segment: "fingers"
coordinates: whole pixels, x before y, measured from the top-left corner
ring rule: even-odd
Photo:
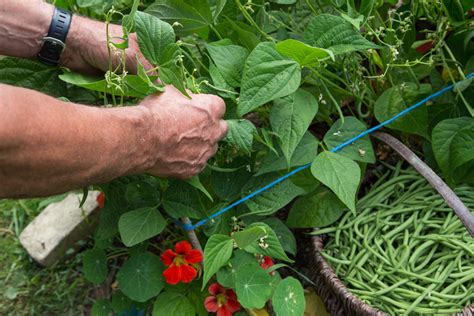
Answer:
[[[223,118],[226,111],[226,108],[225,103],[223,99],[217,96],[212,95],[211,97],[213,100],[213,111],[216,116],[220,119]]]
[[[219,124],[220,126],[219,134],[218,139],[219,140],[221,140],[227,135],[229,127],[228,128],[228,123],[224,120],[220,120]]]

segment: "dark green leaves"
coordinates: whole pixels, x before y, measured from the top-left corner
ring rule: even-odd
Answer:
[[[310,45],[331,50],[336,55],[356,51],[379,48],[379,46],[365,39],[359,32],[355,30],[353,25],[342,17],[326,14],[322,14],[315,17],[310,23],[305,33],[305,41]]]
[[[450,119],[442,121],[433,129],[432,140],[433,151],[437,161],[446,178],[451,182],[457,182],[464,181],[470,183],[474,182],[474,119],[466,117]]]
[[[85,278],[89,281],[95,284],[99,284],[105,281],[108,272],[107,265],[107,261],[105,252],[101,249],[94,248],[89,250],[85,251],[83,255],[83,270]]]
[[[343,214],[345,207],[344,205],[333,192],[324,187],[319,187],[313,192],[307,195],[298,198],[293,205],[287,219],[288,226],[296,228],[318,227],[322,227],[330,225],[333,223]]]
[[[288,164],[289,165],[294,152],[310,125],[318,109],[318,105],[316,99],[308,92],[302,89],[299,89],[294,93],[283,98],[275,100],[270,117],[270,122],[273,130],[279,138],[280,146]]]
[[[213,20],[212,14],[207,0],[157,0],[147,8],[146,12],[155,16],[171,24],[177,22],[176,31],[179,36],[193,34],[197,34],[202,38],[207,39],[209,32],[209,26]]]
[[[149,14],[142,12],[136,12],[135,17],[135,22],[139,46],[140,46],[140,50],[146,59],[151,63],[155,65],[159,65],[167,61],[163,59],[165,48],[169,45],[174,43],[175,39],[175,35],[173,29],[170,24],[162,21],[158,18]]]
[[[296,279],[292,277],[288,277],[281,281],[278,285],[272,298],[272,302],[274,310],[277,316],[302,316],[305,311],[305,300],[304,291],[300,282]]]
[[[157,295],[160,293],[164,286],[164,279],[162,275],[164,268],[158,256],[152,254],[147,252],[142,253],[138,253],[131,256],[120,269],[117,275],[120,290],[127,296],[133,300],[140,302],[144,302]]]
[[[119,220],[118,225],[122,241],[127,247],[131,247],[139,243],[157,235],[166,227],[166,221],[161,214],[156,208],[144,208],[128,212],[122,215]]]
[[[224,140],[240,149],[250,156],[252,147],[253,142],[254,134],[256,130],[255,126],[249,121],[245,119],[233,120],[227,120],[228,126],[229,127],[228,132]]]
[[[319,142],[309,131],[307,131],[298,145],[295,149],[290,162],[290,167],[302,166],[308,163],[312,162],[317,154],[317,150]],[[284,155],[280,152],[278,157],[272,150],[265,157],[261,167],[256,175],[259,175],[275,171],[285,170],[289,168]]]
[[[216,235],[211,236],[208,240],[205,247],[204,252],[204,266],[203,285],[203,289],[209,280],[221,267],[227,263],[230,258],[232,254],[234,240],[230,237],[223,235]]]
[[[241,83],[243,67],[245,61],[249,53],[247,49],[243,47],[236,45],[227,45],[211,44],[207,44],[206,47],[213,61],[226,83],[233,87],[240,87]]]
[[[56,77],[62,72],[57,68],[53,68],[34,61],[23,59],[5,57],[0,59],[0,83],[8,84],[36,90],[57,97],[66,96],[66,84]]]
[[[251,211],[252,213],[260,215],[268,215],[272,214],[292,201],[297,196],[305,193],[304,190],[295,185],[290,181],[284,181],[254,197],[247,202],[247,206]],[[252,178],[242,189],[242,195],[245,196],[275,180],[279,176],[270,174]]]
[[[197,190],[191,185],[183,181],[174,180],[170,182],[170,185],[164,194],[163,201],[163,207],[165,210],[171,217],[176,218],[185,217],[198,218],[200,217],[201,203],[199,194]]]
[[[165,291],[158,296],[153,306],[153,316],[160,316],[164,315],[169,316],[195,316],[196,312],[190,300],[184,295],[178,292]]]
[[[243,73],[240,101],[237,112],[241,116],[272,100],[286,96],[297,90],[301,80],[301,71],[299,66],[295,61],[285,58],[276,51],[274,43],[265,42],[259,44],[250,54],[246,61]]]
[[[427,84],[422,84],[418,87],[413,83],[404,83],[404,84],[387,89],[377,100],[374,107],[374,112],[377,119],[380,122],[386,121],[399,113],[411,105],[416,100],[427,94],[431,91],[431,86]],[[419,135],[428,138],[427,130],[428,122],[427,106],[421,106],[421,107],[398,119],[394,122],[387,126],[391,128]]]
[[[330,188],[348,208],[355,212],[355,199],[361,176],[361,170],[357,163],[350,159],[334,153],[325,151],[319,154],[314,161],[311,170],[315,178]]]
[[[147,95],[157,91],[157,87],[153,87],[148,84],[149,83],[138,76],[134,75],[127,75],[123,80],[123,85],[120,87],[108,85],[105,79],[98,78],[70,72],[58,76],[59,78],[65,82],[87,89],[116,95],[117,96],[126,96],[142,98],[146,97]],[[156,77],[151,77],[152,79],[156,79]]]
[[[340,119],[333,124],[324,137],[324,142],[330,150],[344,142],[358,135],[366,130],[365,124],[354,117],[344,117],[344,124],[341,119]],[[369,135],[358,140],[352,144],[341,149],[337,153],[357,161],[372,163],[375,162],[375,156]]]
[[[301,67],[309,67],[318,65],[320,61],[330,58],[334,59],[334,55],[332,51],[325,49],[311,46],[296,40],[292,39],[288,39],[283,41],[276,44],[276,50],[284,56],[291,58],[300,64]]]

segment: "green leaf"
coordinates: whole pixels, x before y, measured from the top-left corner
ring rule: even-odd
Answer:
[[[288,166],[290,166],[291,158],[294,152],[310,125],[318,110],[318,104],[313,95],[303,89],[299,89],[294,93],[283,98],[275,100],[270,116],[270,121],[273,131],[278,135],[282,151],[286,159]]]
[[[271,278],[268,272],[262,268],[251,263],[247,263],[239,267],[236,271],[236,292],[238,300],[244,308],[263,308],[271,293]]]
[[[228,262],[232,254],[234,241],[230,236],[220,235],[216,234],[211,236],[208,240],[205,247],[204,252],[204,268],[203,283],[202,288],[204,288],[212,276],[223,266]]]
[[[304,35],[305,41],[310,45],[331,50],[336,55],[356,51],[360,51],[379,48],[379,46],[367,40],[356,30],[352,24],[341,17],[327,14],[320,14],[313,19],[309,24]]]
[[[319,154],[315,159],[311,167],[311,170],[315,178],[327,186],[337,195],[339,199],[355,213],[355,200],[357,191],[361,176],[361,171],[359,165],[352,160],[343,156],[330,152],[325,151]]]
[[[322,227],[330,225],[337,221],[343,213],[345,209],[345,206],[333,192],[324,187],[320,187],[315,191],[307,195],[298,198],[292,206],[287,221],[287,226],[295,228],[303,228]]]
[[[191,302],[187,297],[180,293],[176,292],[168,292],[164,291],[157,298],[153,306],[153,316],[160,316],[164,315],[169,316],[195,316],[196,312]]]
[[[217,0],[215,1],[215,5],[212,9],[213,15],[212,13],[214,22],[216,22],[219,16],[223,10],[227,3],[227,0]]]
[[[124,312],[127,310],[131,309],[132,305],[133,305],[133,301],[131,300],[120,291],[118,290],[119,291],[115,291],[112,295],[111,301],[111,306],[114,312],[119,313],[119,314]]]
[[[437,124],[433,130],[432,135],[432,145],[434,154],[438,164],[449,182],[458,182],[463,181],[471,183],[474,175],[473,172],[474,168],[468,166],[474,165],[474,118],[461,117],[444,120]]]
[[[301,78],[301,71],[299,66],[296,62],[281,55],[275,50],[275,44],[267,42],[259,44],[250,54],[246,61],[244,68],[241,89],[240,101],[237,112],[241,116],[251,111],[268,102],[288,95],[296,91],[300,84]]]
[[[139,302],[144,302],[157,295],[160,293],[164,286],[164,279],[162,274],[164,267],[158,256],[152,254],[147,252],[133,254],[123,265],[120,269],[117,275],[120,290],[128,297],[133,300]]]
[[[283,181],[262,193],[247,201],[246,205],[252,213],[262,216],[266,215],[270,215],[282,208],[292,201],[297,196],[305,193],[305,191],[294,184],[290,181]],[[261,188],[275,180],[280,176],[276,174],[264,174],[266,175],[251,178],[249,182],[242,188],[242,197],[247,195]]]
[[[246,59],[249,53],[247,49],[243,47],[236,45],[224,45],[206,44],[206,48],[220,73],[223,77],[226,82],[232,87],[240,87],[242,78],[243,66]]]
[[[414,83],[405,83],[400,86],[395,86],[386,90],[376,101],[374,107],[374,112],[375,116],[380,123],[391,118],[407,108],[418,99],[431,92],[431,86],[428,84],[421,84],[419,89]],[[416,134],[428,138],[428,134],[427,130],[428,124],[428,114],[426,106],[421,106],[408,114],[398,119],[389,125],[387,125],[391,128],[409,133]]]
[[[202,39],[207,39],[209,32],[209,26],[213,21],[212,13],[207,0],[157,0],[146,9],[146,12],[155,16],[171,24],[177,22],[181,25],[176,26],[176,32],[179,36],[183,36],[193,34],[198,34]]]
[[[293,262],[286,254],[281,244],[279,239],[276,234],[271,227],[266,224],[262,222],[257,222],[248,226],[251,227],[260,226],[265,228],[267,235],[258,240],[254,242],[250,245],[245,248],[245,251],[252,253],[257,253],[262,255],[266,255],[272,258],[283,260],[289,262]]]
[[[208,197],[210,201],[213,201],[213,197],[212,196],[209,192],[204,186],[201,182],[198,175],[197,175],[185,181],[188,183]]]
[[[70,72],[68,72],[58,76],[63,81],[87,89],[116,95],[117,96],[125,96],[143,98],[157,90],[147,84],[149,83],[145,81],[140,77],[135,75],[127,75],[123,80],[124,84],[123,91],[113,86],[108,86],[106,80],[96,77],[89,76]],[[149,79],[156,80],[157,76],[151,76]]]
[[[319,143],[315,136],[311,134],[308,130],[304,135],[302,139],[296,147],[291,159],[290,166],[291,168],[301,166],[309,163],[313,161],[316,156]],[[271,150],[265,157],[262,163],[260,168],[255,176],[259,176],[267,173],[289,169],[285,158],[279,149],[279,157]]]
[[[245,264],[251,263],[257,267],[259,267],[259,264],[256,258],[251,254],[243,250],[236,250],[233,254],[231,261],[230,259],[230,264],[220,269],[219,270],[216,275],[218,283],[226,287],[235,288],[236,278],[236,272],[239,267]]]
[[[194,187],[184,181],[172,180],[168,188],[163,195],[163,207],[170,216],[174,218],[186,217],[195,218],[201,218],[201,203],[198,191]]]
[[[229,201],[233,200],[239,196],[241,192],[242,188],[248,181],[253,174],[245,168],[241,168],[237,170],[232,172],[212,172],[211,177],[211,185],[213,190],[216,194],[221,200]]]
[[[125,197],[129,206],[129,209],[136,209],[146,207],[154,207],[159,205],[161,196],[160,192],[158,187],[151,184],[147,182],[141,180],[139,181],[135,181],[127,184],[125,192]]]
[[[157,235],[163,231],[167,223],[157,208],[143,208],[125,213],[121,216],[118,223],[119,231],[122,241],[127,247],[131,247]]]
[[[221,35],[225,38],[230,38],[233,42],[241,45],[251,51],[260,43],[259,37],[255,34],[255,30],[250,26],[240,21],[234,21],[226,16],[226,21],[222,23],[217,24],[215,27]]]
[[[344,122],[340,119],[335,122],[324,136],[324,141],[328,149],[330,150],[365,131],[366,129],[365,125],[355,117],[344,117]],[[365,136],[350,145],[345,147],[338,151],[338,153],[348,158],[358,161],[370,163],[375,163],[375,154],[369,136]]]
[[[275,217],[271,217],[263,220],[262,222],[266,224],[273,229],[284,251],[292,255],[296,255],[297,248],[296,241],[295,237],[291,231],[282,221]]]
[[[136,12],[135,21],[137,36],[140,50],[145,58],[151,63],[155,65],[163,64],[166,60],[163,59],[163,54],[166,47],[175,42],[175,36],[174,31],[170,24],[167,23],[152,15],[142,12]]]
[[[264,226],[254,226],[245,229],[241,231],[233,233],[232,237],[235,241],[238,247],[242,249],[248,246],[259,239],[267,235],[267,233]]]
[[[107,316],[111,315],[112,311],[112,309],[109,301],[104,299],[100,299],[100,300],[95,301],[92,307],[91,314],[93,316]]]
[[[104,282],[106,278],[108,273],[107,264],[107,260],[105,250],[95,248],[87,250],[83,253],[82,263],[83,261],[83,269],[84,277],[90,282],[97,284]]]
[[[254,136],[253,135],[256,130],[255,126],[249,121],[245,119],[235,119],[231,120],[227,120],[228,126],[228,133],[223,140],[233,145],[242,150],[249,155],[251,154],[253,141]]]
[[[67,96],[67,88],[65,83],[58,79],[58,75],[62,72],[60,69],[47,66],[38,62],[24,59],[20,59],[9,57],[0,58],[0,83],[12,85],[25,88],[33,89],[55,97]]]
[[[272,302],[274,310],[277,316],[303,316],[305,311],[305,300],[304,291],[302,286],[298,280],[292,277],[287,277],[279,283],[272,298]]]
[[[297,62],[298,62],[301,67],[309,67],[318,65],[321,61],[330,58],[334,60],[334,55],[332,51],[325,49],[311,46],[299,41],[292,39],[288,39],[283,41],[276,44],[276,50],[284,56],[291,58]]]

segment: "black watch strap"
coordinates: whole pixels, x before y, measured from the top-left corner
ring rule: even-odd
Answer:
[[[52,20],[49,29],[47,36],[43,38],[43,43],[40,51],[38,54],[38,59],[42,62],[48,65],[55,66],[59,65],[61,54],[65,47],[66,38],[68,33],[72,18],[71,13],[63,9],[55,8]]]

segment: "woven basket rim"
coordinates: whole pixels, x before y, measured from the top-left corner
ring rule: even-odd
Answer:
[[[325,258],[320,254],[324,247],[323,237],[319,236],[311,236],[311,243],[313,250],[313,254],[316,265],[317,271],[321,276],[325,284],[337,298],[341,302],[343,306],[351,311],[351,315],[372,316],[390,316],[389,314],[373,307],[364,302],[355,295],[351,293],[344,283],[341,281]],[[470,316],[474,315],[474,304],[472,304],[456,315],[461,315]]]

